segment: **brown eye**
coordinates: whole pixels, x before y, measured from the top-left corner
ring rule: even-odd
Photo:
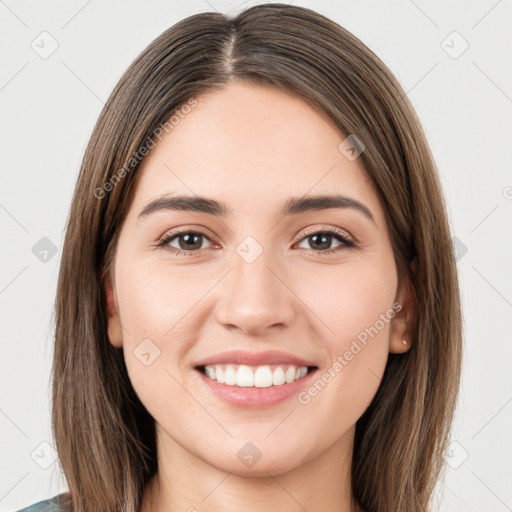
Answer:
[[[200,232],[188,230],[188,231],[170,233],[163,237],[161,241],[156,245],[172,252],[177,254],[175,255],[188,253],[192,255],[204,249],[203,244],[203,240],[210,240],[206,235]]]
[[[355,246],[355,245],[347,236],[345,232],[334,228],[328,228],[306,234],[306,236],[302,238],[299,244],[305,241],[314,252],[327,253],[337,252]],[[339,241],[338,245],[332,248],[333,239]]]
[[[180,234],[175,237],[178,241],[179,248],[186,250],[197,250],[201,249],[203,235],[196,233],[188,233],[184,234]]]

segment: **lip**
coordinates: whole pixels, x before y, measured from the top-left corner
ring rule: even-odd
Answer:
[[[317,366],[314,362],[308,361],[291,354],[275,350],[271,350],[260,352],[237,350],[231,350],[208,357],[196,363],[195,368],[207,365],[222,364],[233,364],[255,366],[270,364],[287,364],[299,366]]]
[[[218,398],[227,404],[250,409],[265,409],[284,401],[292,396],[296,396],[303,388],[310,384],[312,380],[319,370],[316,366],[314,369],[310,369],[307,374],[303,377],[290,383],[286,383],[279,386],[273,386],[261,388],[231,386],[223,383],[219,383],[203,374],[200,369],[195,368],[194,372],[202,381],[214,394]]]

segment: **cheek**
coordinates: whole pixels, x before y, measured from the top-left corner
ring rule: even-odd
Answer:
[[[124,326],[129,333],[128,340],[135,343],[142,338],[146,337],[158,339],[169,338],[176,332],[181,321],[205,292],[206,285],[201,286],[201,281],[193,277],[194,273],[181,271],[178,266],[173,267],[160,264],[133,261],[119,268],[118,284],[117,288],[119,306]],[[128,332],[124,332],[125,338]]]
[[[371,401],[377,390],[388,359],[390,323],[395,313],[392,307],[396,292],[396,276],[392,259],[390,264],[340,266],[338,271],[329,270],[324,276],[317,274],[314,288],[305,283],[299,293],[308,298],[304,299],[321,321],[322,327],[317,331],[323,333],[319,340],[320,345],[327,351],[331,362],[320,372],[313,386],[298,401],[314,412],[309,420],[316,422],[315,418],[330,418],[331,424],[350,424],[357,421]]]
[[[324,344],[328,345],[331,355],[347,348],[347,342],[358,337],[364,342],[364,333],[378,321],[376,338],[383,339],[389,334],[389,321],[382,324],[379,318],[388,311],[388,317],[396,294],[397,279],[393,262],[384,259],[373,265],[357,262],[318,270],[314,272],[314,277],[306,280],[297,281],[297,293],[325,325],[321,332],[325,333]]]
[[[204,292],[196,288],[184,274],[175,268],[171,271],[157,264],[142,262],[135,260],[121,262],[116,272],[117,282],[118,302],[123,328],[123,349],[127,372],[135,392],[150,414],[160,423],[170,425],[176,424],[176,412],[185,419],[194,413],[194,403],[189,394],[185,393],[179,382],[183,381],[179,364],[188,348],[195,343],[194,334],[190,327],[190,314],[193,306]]]
[[[194,288],[189,279],[187,284],[180,273],[175,271],[171,274],[159,265],[139,261],[135,259],[120,261],[116,271],[116,288],[120,317],[123,328],[123,348],[127,368],[134,385],[147,383],[149,378],[160,376],[165,369],[171,369],[175,361],[180,361],[182,351],[192,342],[190,332],[186,328],[188,319],[187,314],[200,295],[196,291],[195,295],[191,292]]]

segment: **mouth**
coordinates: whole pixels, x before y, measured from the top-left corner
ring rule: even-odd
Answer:
[[[221,364],[200,365],[194,368],[195,372],[205,386],[203,389],[208,390],[222,402],[232,407],[257,410],[263,410],[281,404],[297,395],[311,382],[318,370],[317,366],[303,366],[288,364],[281,364],[254,366],[225,363]]]
[[[241,388],[259,388],[280,387],[288,385],[301,380],[314,373],[319,368],[316,366],[312,366],[293,364],[268,364],[255,366],[242,364],[228,363],[226,364],[213,364],[196,366],[195,369],[203,375],[208,380],[217,382],[219,384]]]
[[[212,393],[218,399],[227,405],[251,409],[264,409],[275,406],[296,395],[312,381],[319,368],[310,360],[304,359],[294,354],[275,350],[269,350],[262,352],[257,352],[245,350],[233,350],[216,354],[196,362],[194,372],[199,378],[206,393]]]

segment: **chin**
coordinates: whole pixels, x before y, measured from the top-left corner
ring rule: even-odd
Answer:
[[[268,477],[269,473],[274,476],[286,473],[295,469],[303,464],[306,459],[295,447],[288,445],[285,450],[268,442],[266,447],[262,443],[241,442],[237,440],[235,449],[227,448],[224,450],[219,450],[215,455],[202,458],[205,462],[223,471],[242,477]],[[234,453],[234,456],[228,455]]]

